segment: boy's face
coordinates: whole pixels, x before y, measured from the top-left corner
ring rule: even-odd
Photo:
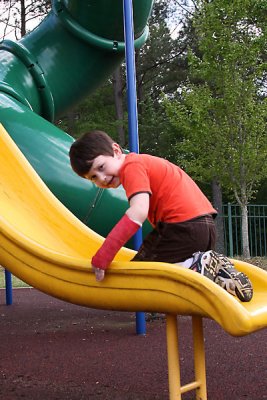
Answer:
[[[114,156],[100,155],[94,159],[92,166],[85,178],[91,181],[100,188],[117,188],[120,184],[119,172],[124,160],[125,156],[122,152],[118,144],[113,143]]]

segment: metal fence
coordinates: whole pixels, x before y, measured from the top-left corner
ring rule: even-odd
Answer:
[[[250,253],[252,257],[267,257],[267,205],[248,205],[248,221],[249,239]],[[229,203],[223,206],[224,235],[225,247],[225,254],[231,256],[242,255],[242,239],[241,230],[242,226],[241,213],[241,209],[239,205],[229,204]]]

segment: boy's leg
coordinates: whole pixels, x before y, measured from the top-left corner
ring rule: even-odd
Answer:
[[[233,265],[228,258],[211,250],[206,252],[199,252],[194,254],[194,260],[190,268],[191,269],[202,274],[212,280],[217,284],[223,288],[232,295],[236,295],[242,302],[247,302],[251,300],[253,295],[253,290],[252,285],[248,277],[244,273],[237,271]]]
[[[237,271],[227,258],[211,250],[205,250],[214,248],[215,242],[215,228],[212,218],[203,217],[194,221],[178,224],[173,224],[159,223],[155,229],[146,237],[142,245],[132,261],[152,261],[174,263],[182,262],[193,255],[193,263],[190,268],[202,274],[218,284],[232,294],[236,294],[241,301],[250,301],[253,294],[252,286],[246,275]]]
[[[157,256],[157,245],[160,240],[160,236],[158,230],[155,228],[147,235],[138,251],[135,255],[131,261],[158,261]]]
[[[179,223],[167,223],[159,222],[155,228],[148,234],[144,240],[142,245],[132,261],[152,261],[172,263],[179,263],[191,257],[193,253],[200,251],[204,252],[204,251],[215,248],[216,232],[213,218],[210,216],[204,216],[196,219]]]

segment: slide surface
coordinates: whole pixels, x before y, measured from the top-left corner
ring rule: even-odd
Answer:
[[[1,206],[0,225],[0,263],[18,277],[42,291],[53,296],[69,302],[94,308],[129,311],[144,311],[170,313],[188,315],[198,315],[214,319],[224,330],[233,335],[242,336],[263,328],[267,326],[267,273],[260,269],[245,263],[235,261],[237,267],[248,274],[253,284],[255,293],[252,302],[243,303],[206,278],[184,268],[165,263],[139,263],[130,261],[134,251],[124,248],[119,252],[107,273],[104,282],[97,283],[91,269],[90,259],[104,239],[83,224],[53,195],[31,166],[4,128],[0,124],[0,202]]]

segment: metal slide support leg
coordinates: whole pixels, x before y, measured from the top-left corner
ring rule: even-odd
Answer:
[[[181,387],[180,376],[180,366],[178,342],[178,327],[177,316],[172,314],[166,314],[166,329],[167,343],[168,365],[169,393],[169,400],[182,400],[181,394],[189,391],[196,390],[196,400],[207,400],[206,378],[205,361],[204,338],[203,332],[202,317],[192,316],[193,341],[194,353],[194,358],[195,380]]]
[[[192,316],[193,337],[194,351],[195,380],[200,385],[196,389],[196,400],[207,400],[206,376],[205,357],[204,339],[203,330],[203,322],[201,317],[196,316]]]
[[[166,314],[166,330],[167,344],[168,366],[169,393],[169,400],[181,400],[180,372],[179,352],[178,345],[178,329],[177,316],[172,314]]]

